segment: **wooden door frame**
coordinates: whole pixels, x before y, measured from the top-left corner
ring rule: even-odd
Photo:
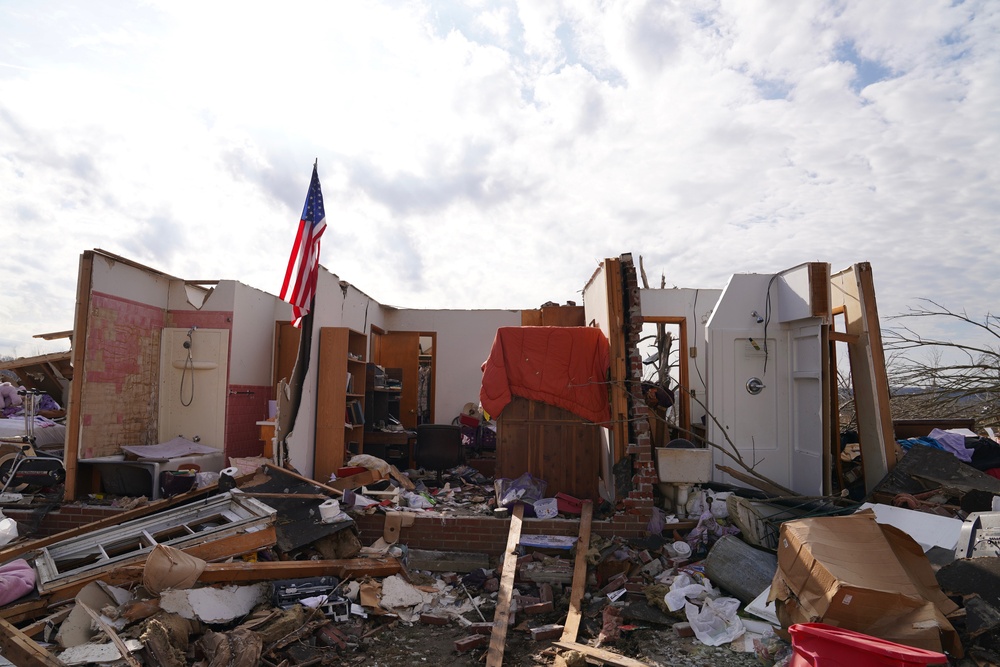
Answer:
[[[675,395],[675,404],[677,405],[678,427],[684,434],[691,436],[691,420],[689,374],[689,354],[687,330],[687,318],[682,316],[643,316],[643,325],[650,324],[660,324],[677,325],[679,329],[679,341],[678,386]]]

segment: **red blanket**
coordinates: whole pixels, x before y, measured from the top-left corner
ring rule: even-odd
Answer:
[[[610,406],[607,382],[610,354],[609,342],[601,330],[591,327],[500,327],[497,332],[489,358],[482,366],[483,376],[480,397],[483,409],[495,419],[515,395],[559,406],[593,422],[610,422]]]

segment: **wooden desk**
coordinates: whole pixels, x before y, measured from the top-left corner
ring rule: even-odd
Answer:
[[[275,421],[270,420],[268,421],[260,421],[256,422],[259,428],[260,434],[259,439],[264,441],[263,456],[270,459],[274,453],[274,445],[273,441],[275,434]]]
[[[366,431],[363,438],[362,453],[378,457],[402,469],[415,468],[414,453],[416,438],[415,432],[409,431]]]

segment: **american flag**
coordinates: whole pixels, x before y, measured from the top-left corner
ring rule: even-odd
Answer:
[[[326,227],[323,199],[316,165],[314,164],[311,181],[301,216],[280,294],[281,299],[293,305],[293,326],[299,327],[303,316],[308,312],[310,303],[316,291],[316,287],[320,249],[320,239]]]

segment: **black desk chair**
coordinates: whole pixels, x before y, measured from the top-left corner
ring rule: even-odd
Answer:
[[[442,471],[460,465],[464,460],[464,451],[462,442],[461,427],[457,425],[445,424],[423,424],[417,426],[416,446],[414,458],[417,466],[429,470],[437,470],[437,483],[440,487],[442,483]]]

